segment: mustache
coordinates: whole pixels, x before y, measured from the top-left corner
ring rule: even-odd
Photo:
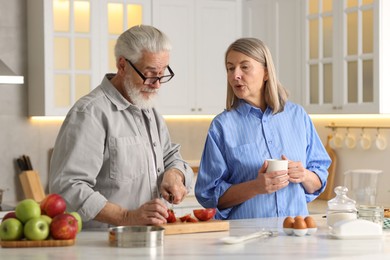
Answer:
[[[158,91],[158,89],[147,87],[143,88],[140,90],[143,92],[153,93],[157,93]]]

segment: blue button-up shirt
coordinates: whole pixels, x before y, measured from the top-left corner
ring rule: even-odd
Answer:
[[[307,203],[313,200],[324,190],[328,174],[327,170],[331,161],[320,139],[310,118],[301,106],[288,102],[281,113],[273,114],[269,107],[264,113],[259,109],[252,106],[242,100],[238,107],[230,111],[225,111],[214,118],[210,126],[202,156],[195,189],[195,195],[200,204],[208,209],[217,207],[219,199],[228,188],[232,185],[256,179],[259,171],[265,160],[271,158],[280,159],[283,154],[290,160],[301,162],[305,168],[317,174],[322,183],[322,188],[313,194],[308,194],[301,184],[290,183],[287,187],[270,194],[260,194],[234,207],[217,211],[216,219],[233,219],[267,217],[308,215]]]

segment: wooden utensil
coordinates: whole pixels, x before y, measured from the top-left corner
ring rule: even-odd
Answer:
[[[330,157],[332,161],[332,162],[328,169],[328,173],[329,173],[327,181],[327,185],[323,193],[320,194],[317,199],[329,200],[333,197],[333,193],[334,183],[336,168],[337,160],[337,156],[335,152],[331,147],[330,145],[330,141],[332,138],[331,134],[330,136],[329,134],[327,138],[327,144],[326,142],[325,148]]]

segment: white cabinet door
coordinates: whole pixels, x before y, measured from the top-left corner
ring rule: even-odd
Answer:
[[[301,92],[302,56],[301,21],[301,13],[300,0],[243,0],[243,37],[254,37],[263,41],[269,48],[271,52],[278,77],[283,86],[287,88],[290,94],[289,99],[300,104],[302,98]]]
[[[153,3],[153,25],[165,32],[171,40],[173,45],[170,64],[176,76],[161,88],[158,106],[160,113],[167,115],[185,115],[216,114],[222,112],[225,107],[226,97],[226,75],[224,63],[224,54],[229,44],[241,35],[241,13],[240,2],[236,0],[193,0],[189,1],[173,0],[158,0]]]
[[[384,68],[388,67],[390,57],[386,47],[389,43],[390,33],[385,24],[389,23],[390,7],[389,1],[378,0],[356,1],[324,1],[320,4],[310,1],[302,0],[304,24],[304,36],[306,49],[304,61],[303,93],[304,99],[303,104],[309,113],[348,114],[390,113],[390,105],[388,101],[390,79]]]
[[[28,24],[28,82],[29,116],[64,116],[75,102],[79,98],[88,93],[100,83],[105,73],[110,72],[115,72],[115,61],[113,49],[116,39],[120,33],[135,23],[141,23],[151,24],[151,0],[64,0],[36,0],[27,2]]]

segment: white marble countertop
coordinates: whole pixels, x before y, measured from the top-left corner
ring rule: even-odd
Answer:
[[[247,259],[332,259],[390,259],[390,231],[386,231],[382,238],[376,239],[343,240],[333,239],[328,236],[326,222],[321,213],[313,216],[317,222],[318,230],[314,235],[301,237],[289,236],[283,233],[282,224],[284,218],[272,218],[241,220],[230,221],[230,231],[172,235],[165,235],[162,246],[154,248],[124,248],[110,247],[108,241],[108,231],[83,231],[78,235],[75,246],[61,247],[33,248],[0,248],[0,259],[104,259],[167,259],[171,260],[180,259],[238,259],[243,256]],[[258,231],[264,229],[278,231],[278,237],[252,239],[240,244],[229,245],[221,243],[220,238],[231,235],[242,235]]]

